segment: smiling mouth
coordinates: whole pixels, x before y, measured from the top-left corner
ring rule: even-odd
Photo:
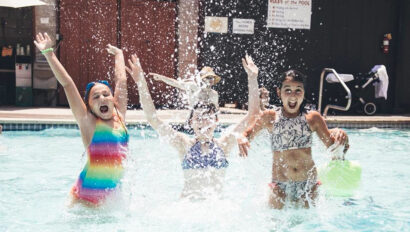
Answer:
[[[108,106],[101,106],[100,108],[100,112],[103,113],[107,113],[108,111]]]
[[[296,108],[297,104],[297,102],[289,102],[288,104],[289,108],[293,109]]]

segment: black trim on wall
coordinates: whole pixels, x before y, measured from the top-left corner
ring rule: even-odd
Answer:
[[[410,113],[410,91],[408,91],[410,88],[410,42],[409,44],[410,38],[410,1],[406,0],[398,0],[399,2],[397,8],[399,13],[397,19],[398,30],[396,38],[397,44],[395,48],[396,58],[397,62],[396,67],[396,84],[393,91],[395,94],[394,108],[393,113]]]

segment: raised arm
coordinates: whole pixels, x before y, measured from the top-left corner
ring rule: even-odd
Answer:
[[[244,57],[246,58],[242,58],[242,63],[248,77],[248,92],[249,90],[248,99],[248,114],[251,116],[255,116],[259,114],[261,110],[260,107],[260,103],[257,78],[259,69],[258,68],[254,63],[251,57],[247,55]]]
[[[118,110],[120,113],[124,118],[125,120],[125,116],[127,108],[128,98],[127,81],[124,58],[122,50],[109,44],[107,46],[107,50],[109,54],[111,54],[115,56],[115,86],[114,99],[117,104]]]
[[[149,73],[149,76],[151,76],[157,81],[161,81],[167,84],[168,85],[173,86],[173,87],[181,89],[186,91],[187,89],[187,85],[186,85],[182,82],[175,79],[171,78],[155,73]]]
[[[248,80],[248,92],[249,106],[247,115],[237,124],[226,130],[226,133],[223,134],[220,139],[221,148],[224,150],[225,154],[228,154],[233,146],[236,144],[238,137],[241,137],[240,133],[244,131],[248,127],[250,123],[260,112],[259,99],[258,84],[257,80],[258,72],[258,67],[254,63],[250,56],[246,55],[244,59],[242,59],[242,63],[247,74]]]
[[[45,33],[40,33],[36,35],[36,39],[34,42],[35,46],[41,51],[47,60],[49,65],[52,70],[58,81],[64,89],[69,104],[75,118],[80,127],[85,126],[87,122],[86,118],[87,114],[87,109],[85,103],[84,103],[74,82],[56,56],[52,49],[52,42],[49,36]]]
[[[133,54],[130,61],[128,58],[128,61],[130,68],[126,67],[126,71],[130,74],[136,83],[138,87],[139,97],[142,108],[147,119],[151,126],[163,137],[169,140],[170,144],[177,149],[180,154],[185,154],[187,148],[189,143],[189,139],[187,135],[180,133],[176,131],[170,126],[159,119],[156,113],[156,110],[151,97],[144,75],[140,62],[137,56]]]

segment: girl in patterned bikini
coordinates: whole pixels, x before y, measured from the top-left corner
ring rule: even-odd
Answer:
[[[305,108],[305,76],[299,72],[294,70],[290,70],[281,75],[280,84],[277,90],[277,95],[281,100],[283,105],[275,110],[269,110],[261,111],[251,126],[243,133],[243,137],[238,140],[241,156],[248,156],[249,142],[263,129],[267,129],[270,135],[271,145],[273,155],[272,176],[272,180],[270,184],[269,205],[274,208],[279,209],[283,208],[286,199],[297,203],[301,203],[305,207],[309,207],[317,195],[317,188],[318,184],[316,167],[311,155],[312,137],[312,133],[316,132],[322,142],[328,147],[332,145],[345,145],[344,152],[349,148],[347,134],[342,130],[337,128],[329,130],[323,117],[317,111],[307,111]]]
[[[128,141],[129,137],[124,123],[127,104],[127,84],[124,60],[122,50],[110,45],[107,46],[107,51],[115,56],[115,92],[113,93],[111,87],[107,81],[102,81],[92,82],[87,85],[85,95],[84,102],[73,80],[59,61],[53,51],[51,38],[45,32],[44,34],[38,33],[34,42],[36,46],[46,58],[55,76],[64,89],[71,109],[80,130],[83,143],[87,151],[87,161],[85,166],[78,179],[72,189],[71,193],[73,202],[81,202],[89,206],[94,206],[99,205],[105,201],[107,197],[117,192],[120,186],[120,181],[123,174],[123,164],[128,152]]]
[[[212,103],[206,102],[197,102],[194,106],[189,119],[189,122],[194,132],[194,137],[189,137],[187,134],[176,131],[169,125],[158,118],[140,63],[136,55],[132,55],[132,60],[128,60],[130,68],[126,67],[126,69],[137,83],[141,104],[146,117],[151,126],[156,130],[159,135],[167,139],[171,146],[175,148],[178,152],[184,174],[184,186],[181,197],[193,200],[197,200],[215,197],[222,191],[225,174],[226,169],[229,165],[227,157],[236,142],[236,135],[244,130],[250,120],[249,115],[257,114],[258,108],[258,91],[257,80],[258,70],[249,56],[242,60],[244,68],[248,75],[249,100],[250,104],[248,115],[243,118],[238,124],[233,125],[229,128],[218,139],[214,138],[214,132],[217,126],[218,119],[216,106]]]

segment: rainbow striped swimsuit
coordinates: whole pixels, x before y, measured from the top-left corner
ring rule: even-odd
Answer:
[[[125,128],[123,127],[116,129],[110,127],[98,119],[96,125],[95,131],[91,142],[87,150],[88,157],[87,162],[76,183],[73,187],[72,191],[73,197],[95,204],[99,204],[112,192],[119,187],[120,181],[123,175],[123,160],[127,157],[129,136]]]

